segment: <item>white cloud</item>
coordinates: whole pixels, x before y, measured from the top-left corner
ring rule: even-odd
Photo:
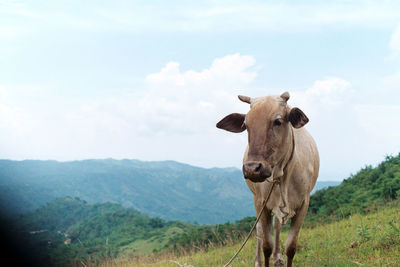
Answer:
[[[399,99],[400,95],[400,90],[397,89],[400,88],[400,69],[394,73],[394,74],[383,77],[382,82],[382,87],[380,91],[381,95],[386,96],[387,99],[392,99],[395,101]]]
[[[11,133],[11,136],[16,134],[20,134],[24,132],[28,132],[29,130],[30,121],[28,120],[28,116],[24,110],[18,106],[17,106],[9,101],[8,92],[4,86],[0,85],[0,130],[3,134],[7,133]]]
[[[397,89],[400,88],[400,70],[399,66],[400,52],[400,23],[394,30],[390,38],[389,47],[391,51],[390,55],[386,59],[391,60],[391,63],[394,63],[396,70],[391,74],[385,76],[381,78],[381,82],[379,92],[380,97],[375,100],[383,100],[389,104],[393,103],[393,102],[397,103],[400,96],[400,90]]]
[[[248,69],[254,66],[255,62],[254,58],[251,56],[243,56],[238,53],[236,54],[230,55],[220,58],[215,59],[211,65],[210,68],[200,71],[189,70],[185,72],[181,72],[179,68],[180,64],[177,62],[170,62],[158,73],[148,75],[146,79],[151,84],[159,84],[177,86],[204,86],[208,85],[215,86],[223,83],[227,86],[231,86],[234,84],[246,84],[254,80],[256,76],[256,72]]]
[[[312,87],[306,90],[307,97],[313,97],[317,98],[324,104],[330,106],[336,106],[341,104],[347,100],[351,94],[350,88],[351,86],[350,82],[347,81],[340,78],[334,77],[329,77],[323,80],[319,80],[315,81]]]
[[[219,130],[214,126],[222,117],[232,112],[247,112],[248,106],[237,99],[237,94],[241,92],[238,88],[249,88],[256,75],[254,70],[255,62],[253,57],[234,54],[216,59],[204,70],[181,70],[178,63],[168,63],[159,72],[148,75],[144,90],[116,95],[111,97],[86,100],[77,105],[74,99],[64,100],[63,106],[57,107],[53,100],[43,105],[33,113],[34,123],[27,125],[24,120],[17,123],[30,131],[19,138],[12,138],[12,131],[3,139],[14,145],[14,153],[20,153],[25,156],[14,156],[13,158],[27,157],[31,158],[70,159],[108,157],[121,158],[121,157],[151,160],[173,159],[191,163],[195,162],[204,166],[229,165],[231,158],[222,156],[228,151],[235,151],[239,163],[245,140],[245,135],[230,135]],[[222,157],[220,162],[213,162],[206,153],[207,147],[218,147],[218,151],[211,152]],[[232,142],[242,142],[243,146],[232,146]],[[7,118],[13,118],[8,113]],[[30,147],[29,151],[23,150]]]
[[[4,87],[5,86],[0,85],[0,101],[2,101],[8,96],[7,92]]]
[[[398,122],[398,117],[400,114],[400,105],[382,105],[360,104],[356,104],[355,107],[355,111],[357,115],[358,121],[363,128],[372,136],[374,136],[380,139],[381,143],[387,143],[388,140],[393,141],[391,146],[395,146],[400,152],[400,142],[397,141],[400,140],[400,125]]]
[[[59,1],[55,3],[50,2],[40,5],[27,2],[23,4],[10,1],[6,1],[0,7],[1,22],[9,28],[19,26],[22,32],[53,31],[62,28],[87,31],[118,31],[147,33],[172,32],[230,32],[234,31],[291,32],[319,30],[326,27],[333,28],[369,28],[386,27],[400,21],[400,3],[393,1],[341,1],[313,3],[296,3],[253,1],[251,3],[240,1],[219,2],[211,1],[176,3],[169,1],[167,5],[147,3],[113,1],[112,3],[85,2],[85,4]]]
[[[319,80],[315,81],[312,87],[306,90],[306,94],[308,95],[325,96],[333,96],[339,94],[341,94],[349,89],[350,85],[351,84],[347,81],[340,78],[334,77],[329,77],[323,80]]]
[[[392,51],[395,55],[398,55],[400,52],[400,23],[395,29],[391,36],[390,43],[389,41],[389,46]]]
[[[327,77],[324,79],[315,81],[312,86],[303,91],[297,91],[291,92],[292,98],[289,100],[291,105],[295,105],[301,108],[310,117],[324,117],[326,112],[330,113],[342,107],[346,104],[350,103],[353,98],[353,91],[351,88],[351,83],[339,77]]]
[[[215,59],[209,68],[199,71],[192,70],[182,71],[180,69],[179,63],[175,62],[168,63],[162,68],[160,72],[148,75],[146,79],[149,85],[149,89],[146,95],[142,97],[138,103],[139,108],[144,114],[151,114],[152,120],[156,121],[158,126],[163,125],[165,129],[188,132],[197,132],[204,127],[214,127],[215,124],[214,119],[220,117],[227,105],[232,106],[232,102],[240,103],[236,97],[241,88],[248,87],[255,78],[257,74],[253,69],[255,65],[255,59],[251,56],[244,56],[237,53],[220,58]],[[163,118],[168,118],[164,122]]]

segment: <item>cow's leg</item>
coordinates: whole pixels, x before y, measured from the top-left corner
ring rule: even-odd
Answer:
[[[262,227],[261,222],[258,222],[256,226],[256,235],[257,241],[256,254],[254,263],[254,267],[262,267],[262,262],[261,257],[262,249],[263,231]]]
[[[254,266],[262,266],[261,259],[261,248],[264,254],[265,267],[269,267],[269,260],[272,253],[273,248],[272,231],[272,221],[270,211],[265,209],[263,213],[260,217],[260,219],[256,226],[257,232],[257,244],[256,257],[254,262]],[[262,209],[263,205],[262,201],[258,200],[254,196],[254,202],[256,210],[257,216]]]
[[[275,240],[273,254],[274,265],[277,266],[284,266],[285,263],[282,257],[282,254],[280,250],[280,240],[281,224],[277,218],[275,216],[274,218],[274,222],[275,236]]]
[[[297,243],[298,235],[300,231],[302,225],[309,205],[309,196],[304,202],[302,206],[297,212],[295,216],[291,219],[291,223],[290,228],[287,239],[285,245],[285,253],[287,257],[287,266],[290,267],[292,266],[293,259],[296,252]]]
[[[260,219],[264,234],[263,235],[263,244],[264,262],[266,267],[269,267],[270,257],[272,253],[273,249],[273,245],[272,228],[273,228],[272,221],[272,217],[269,211],[265,211],[266,214],[260,218]]]

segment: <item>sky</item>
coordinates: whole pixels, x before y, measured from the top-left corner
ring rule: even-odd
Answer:
[[[215,124],[226,115],[234,112],[247,113],[250,107],[236,98],[238,94],[254,97],[290,91],[289,105],[302,109],[311,121],[306,126],[318,145],[321,161],[320,180],[343,180],[366,165],[376,165],[388,155],[397,155],[400,151],[400,1],[93,1],[16,1],[0,0],[0,158],[17,160],[32,159],[69,161],[93,158],[126,158],[144,160],[174,160],[202,167],[240,167],[247,142],[247,133],[234,134],[216,129]]]

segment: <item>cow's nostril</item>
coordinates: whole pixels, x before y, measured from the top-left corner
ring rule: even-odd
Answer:
[[[258,162],[251,162],[243,165],[243,169],[245,173],[250,173],[255,174],[260,172],[262,168],[262,164]]]
[[[261,163],[257,163],[254,167],[255,167],[254,170],[255,172],[259,172],[261,168]]]

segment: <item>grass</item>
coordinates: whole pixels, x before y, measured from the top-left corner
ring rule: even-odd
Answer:
[[[294,261],[294,266],[400,266],[400,207],[399,202],[394,202],[376,211],[366,215],[357,214],[337,222],[317,226],[313,228],[303,228],[300,233],[297,252]],[[190,252],[186,255],[178,257],[171,253],[166,253],[150,256],[137,257],[128,259],[111,259],[103,263],[103,266],[118,266],[131,267],[135,266],[174,267],[185,264],[198,267],[205,266],[223,266],[237,250],[241,244],[235,244],[230,246],[220,247],[212,247],[207,250],[199,250]],[[255,238],[251,238],[231,266],[252,266],[256,247]],[[287,236],[287,231],[281,234],[282,252],[284,242]]]
[[[169,239],[184,231],[180,228],[176,227],[171,227],[165,232],[160,236],[153,237],[149,239],[145,240],[138,240],[127,245],[121,248],[119,260],[123,259],[128,260],[134,257],[141,256],[141,257],[145,256],[152,256],[155,252],[160,251],[165,248],[165,245],[167,245]]]

